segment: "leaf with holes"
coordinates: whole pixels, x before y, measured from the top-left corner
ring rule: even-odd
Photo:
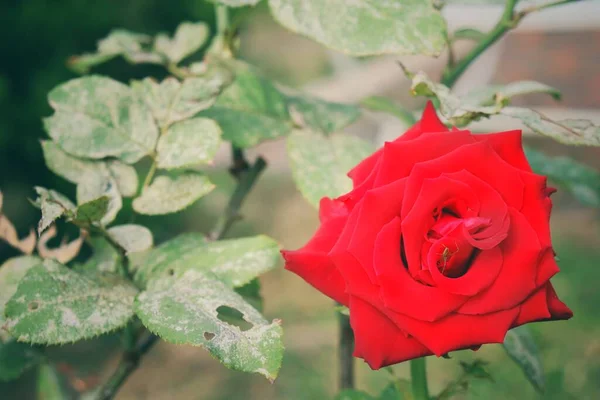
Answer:
[[[38,224],[38,234],[40,234],[52,224],[57,219],[66,214],[71,216],[75,206],[67,197],[53,190],[49,190],[41,187],[34,187],[39,197],[36,201],[36,205],[40,207],[42,213],[42,217]]]
[[[583,204],[594,207],[600,207],[600,172],[594,169],[567,157],[550,157],[539,151],[527,147],[525,150],[527,158],[532,168],[536,173],[547,176],[550,180],[568,191],[578,200]]]
[[[159,168],[168,169],[172,169],[203,164],[211,164],[219,148],[220,143],[221,129],[213,120],[205,118],[194,118],[179,122],[171,126],[160,138],[157,147],[157,164]]]
[[[145,284],[152,280],[172,276],[180,276],[189,270],[205,273],[210,273],[230,287],[237,287],[245,285],[261,274],[274,268],[280,261],[279,244],[269,237],[262,235],[244,238],[223,240],[208,243],[202,235],[189,233],[177,237],[166,242],[144,255],[142,259],[135,261],[138,268],[135,278],[140,284]]]
[[[136,97],[128,86],[106,77],[92,76],[71,80],[53,89],[47,97],[55,113],[43,121],[49,136],[64,150],[73,156],[98,159],[110,156],[118,158],[127,163],[135,163],[144,156],[153,152],[158,136],[158,130],[153,120],[151,112],[141,100]]]
[[[150,249],[153,245],[153,237],[151,231],[144,226],[131,224],[114,226],[108,229],[108,235],[128,253],[134,253],[144,251]]]
[[[82,74],[89,72],[90,68],[108,61],[118,56],[122,56],[129,62],[133,64],[142,63],[147,63],[162,64],[164,61],[162,56],[155,53],[149,48],[152,41],[152,37],[145,35],[136,33],[121,29],[117,29],[110,32],[108,36],[102,39],[98,42],[96,53],[88,53],[72,57],[69,61],[69,66],[76,72]]]
[[[91,181],[102,180],[113,178],[121,195],[131,197],[136,193],[138,184],[138,178],[135,168],[118,160],[100,161],[85,160],[69,155],[53,142],[48,140],[44,140],[41,142],[46,164],[49,169],[56,174],[75,184],[85,184]]]
[[[374,151],[373,145],[359,138],[346,135],[333,135],[328,138],[313,132],[302,130],[296,130],[288,137],[287,148],[294,180],[302,195],[312,204],[317,207],[322,197],[336,197],[352,189],[351,181],[346,175],[355,165]]]
[[[0,381],[7,381],[17,379],[25,371],[39,362],[41,358],[39,351],[30,345],[24,343],[20,343],[13,339],[9,339],[4,342],[0,336]]]
[[[204,347],[228,368],[246,372],[260,373],[272,381],[276,378],[282,359],[283,351],[281,326],[278,320],[270,323],[266,320],[239,295],[221,281],[209,278],[196,270],[189,270],[182,275],[153,281],[147,291],[140,294],[136,300],[136,313],[146,327],[165,340],[172,343],[187,344]],[[224,306],[237,310],[242,314],[245,321],[251,328],[243,330],[218,318],[218,309]]]
[[[529,330],[525,325],[509,330],[505,338],[503,347],[511,358],[520,366],[527,378],[538,391],[543,391],[545,386],[545,379],[542,365],[537,347],[533,338]]]
[[[0,268],[0,326],[4,325],[4,310],[6,304],[16,291],[20,281],[25,275],[29,269],[36,265],[40,265],[42,261],[39,257],[31,256],[21,256],[7,260]],[[0,343],[2,340],[3,331],[0,330]]]
[[[168,78],[159,83],[150,78],[132,82],[132,88],[138,97],[142,99],[150,109],[156,121],[163,129],[176,122],[190,118],[199,112],[210,107],[215,101],[222,88],[229,83],[230,77],[225,74],[214,73],[203,77],[188,78],[181,82],[174,78]]]
[[[445,46],[446,25],[442,16],[433,6],[432,1],[414,0],[355,0],[351,2],[344,0],[269,0],[271,12],[276,20],[291,31],[302,34],[332,49],[357,56],[384,54],[415,54],[438,55]]]
[[[143,191],[142,195],[133,201],[133,207],[135,211],[141,214],[152,215],[157,215],[173,213],[183,210],[214,189],[215,185],[210,182],[206,176],[198,173],[187,172],[174,177],[162,176],[155,178],[153,183]]]
[[[82,275],[55,261],[47,259],[42,265],[32,266],[21,280],[15,293],[6,305],[5,311],[6,321],[5,326],[11,335],[23,342],[49,345],[67,343],[90,338],[109,332],[124,326],[133,315],[133,302],[138,290],[135,287],[117,275],[104,274],[100,275]]]
[[[176,64],[188,56],[199,50],[209,37],[209,30],[207,24],[201,22],[197,23],[183,22],[177,28],[172,39],[164,34],[160,34],[156,37],[154,45],[155,51],[165,56],[171,63]]]
[[[234,82],[223,91],[212,107],[200,113],[201,116],[213,119],[220,125],[223,133],[223,139],[231,142],[236,146],[242,148],[252,147],[265,140],[274,139],[290,132],[292,126],[290,116],[288,112],[286,97],[269,81],[253,72],[249,66],[238,64]]]
[[[306,96],[290,96],[288,99],[288,106],[292,118],[298,119],[297,124],[301,126],[325,133],[330,133],[338,131],[357,120],[360,115],[360,110],[357,106],[346,104],[329,102],[317,98]]]

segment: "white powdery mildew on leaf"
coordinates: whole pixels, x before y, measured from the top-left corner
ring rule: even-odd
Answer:
[[[287,149],[295,183],[304,197],[317,208],[321,197],[336,197],[352,189],[351,181],[346,175],[351,168],[374,151],[373,145],[359,138],[345,135],[333,135],[328,138],[316,133],[305,130],[296,130],[288,138]]]
[[[210,0],[216,3],[220,3],[225,5],[229,7],[253,6],[259,3],[260,0]]]
[[[41,187],[35,187],[35,190],[39,197],[36,201],[41,210],[42,216],[38,224],[38,234],[40,234],[51,225],[54,221],[62,216],[67,212],[75,209],[75,205],[65,196],[53,190],[49,190]]]
[[[90,76],[69,81],[52,90],[47,97],[55,113],[43,121],[50,137],[63,149],[74,156],[98,159],[110,156],[116,157],[127,163],[133,163],[153,151],[158,135],[158,130],[149,111],[143,102],[135,97],[129,87],[109,78],[97,76]]]
[[[183,210],[208,193],[213,190],[215,186],[210,182],[206,176],[198,173],[187,172],[175,177],[161,176],[155,178],[152,184],[144,190],[140,197],[136,198],[133,202],[133,209],[140,214],[153,215],[168,214]]]
[[[189,270],[210,274],[231,287],[237,287],[242,286],[261,274],[274,268],[280,261],[279,244],[267,236],[261,235],[253,237],[207,242],[200,234],[187,234],[176,237],[144,255],[144,259],[140,261],[136,280],[143,284],[154,279],[171,276],[180,276]]]
[[[120,259],[120,255],[113,246],[109,244],[105,238],[97,236],[93,236],[87,240],[93,249],[93,254],[85,263],[74,267],[75,270],[86,273],[90,272],[109,273],[117,273]]]
[[[433,7],[430,0],[269,0],[270,9],[275,19],[290,30],[307,36],[335,50],[354,55],[369,55],[389,53],[438,55],[444,47],[446,26],[443,17]]]
[[[292,96],[288,98],[288,106],[293,119],[297,117],[299,125],[325,133],[330,133],[338,131],[355,121],[360,115],[360,109],[354,105],[328,102],[320,99],[306,96]]]
[[[253,72],[249,66],[242,63],[236,63],[236,76],[234,82],[223,91],[214,105],[210,108],[201,112],[200,115],[217,121],[223,131],[223,139],[230,141],[238,147],[243,148],[252,147],[265,140],[273,139],[289,133],[291,129],[291,121],[287,106],[286,97],[269,81]]]
[[[535,342],[527,327],[522,326],[508,331],[504,341],[504,348],[509,355],[523,370],[528,379],[538,390],[543,391],[545,386],[545,381],[543,368]]]
[[[88,176],[88,178],[77,185],[76,195],[78,205],[82,205],[86,203],[105,196],[109,200],[107,209],[105,215],[100,219],[101,224],[106,225],[113,221],[122,207],[122,199],[116,180],[109,174],[104,175]]]
[[[102,274],[80,274],[53,260],[45,260],[43,265],[32,266],[21,280],[16,292],[8,302],[5,309],[6,321],[5,325],[9,332],[20,341],[47,345],[67,343],[96,336],[123,327],[133,315],[133,304],[137,289],[117,275]]]
[[[159,83],[150,78],[132,82],[132,88],[136,95],[147,104],[159,126],[165,128],[173,123],[184,120],[193,116],[199,112],[210,107],[215,101],[223,86],[229,83],[229,77],[223,74],[213,74],[209,76],[188,78],[181,82],[174,78],[170,77]]]
[[[0,266],[0,326],[4,325],[4,309],[6,304],[16,291],[20,280],[24,277],[28,270],[34,266],[42,263],[42,261],[39,257],[31,256],[20,256],[8,260]],[[2,339],[3,332],[0,328],[0,342]]]
[[[209,35],[209,30],[207,25],[201,22],[197,23],[186,22],[182,22],[177,28],[172,39],[165,35],[160,33],[156,39],[154,45],[155,52],[161,53],[171,62],[177,64],[186,57],[197,51],[206,41]]]
[[[147,291],[140,294],[136,301],[136,312],[146,327],[167,341],[179,344],[188,344],[205,347],[227,367],[241,371],[261,373],[272,381],[280,368],[283,350],[282,341],[282,330],[279,321],[268,322],[239,295],[219,280],[212,279],[197,271],[189,270],[180,277],[173,277],[154,281]],[[217,309],[222,306],[232,307],[242,313],[244,320],[253,325],[250,329],[243,331],[238,327],[230,324],[219,319]]]
[[[160,138],[157,147],[157,164],[159,168],[171,169],[202,164],[210,164],[217,153],[220,143],[221,129],[213,120],[205,118],[195,118],[179,122],[171,126]]]
[[[111,238],[129,253],[132,253],[144,251],[152,247],[153,243],[153,237],[150,230],[144,226],[132,224],[126,224],[124,225],[114,226],[108,229],[108,233]]]

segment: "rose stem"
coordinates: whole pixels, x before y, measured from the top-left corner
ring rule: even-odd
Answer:
[[[429,400],[428,386],[427,382],[426,367],[426,360],[424,356],[420,358],[411,360],[410,363],[411,379],[412,389],[414,400]]]
[[[353,356],[354,338],[352,329],[350,325],[349,316],[339,313],[338,319],[339,323],[339,363],[340,367],[339,384],[340,390],[349,389],[354,388],[354,367]]]

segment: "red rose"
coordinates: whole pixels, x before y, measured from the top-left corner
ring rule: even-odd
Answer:
[[[477,347],[485,343],[501,343],[509,329],[529,322],[571,318],[572,311],[559,300],[549,280],[559,269],[554,258],[549,227],[552,189],[546,186],[546,178],[533,173],[523,152],[520,130],[473,136],[469,131],[449,130],[439,121],[432,106],[428,104],[421,120],[400,137],[364,160],[349,172],[354,187],[352,191],[336,199],[322,198],[320,205],[320,227],[310,241],[300,250],[283,252],[287,269],[297,274],[326,295],[348,307],[356,344],[353,355],[364,359],[373,369],[430,354],[440,356],[453,350]]]

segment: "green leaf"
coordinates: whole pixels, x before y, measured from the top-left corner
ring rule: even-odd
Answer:
[[[338,394],[335,398],[335,400],[375,400],[377,399],[363,391],[361,391],[353,389],[346,389],[342,391],[338,393]]]
[[[376,96],[372,96],[361,101],[361,105],[369,110],[387,113],[395,116],[399,119],[408,127],[416,123],[416,119],[412,112],[397,104],[388,98]]]
[[[53,142],[48,140],[44,140],[41,142],[46,164],[51,171],[60,176],[73,183],[80,184],[84,184],[90,181],[94,181],[111,177],[115,180],[120,193],[124,196],[132,196],[136,193],[138,184],[137,174],[134,168],[117,160],[110,160],[105,162],[85,160],[72,156],[65,152]]]
[[[37,389],[37,400],[57,400],[66,399],[70,397],[66,392],[64,388],[57,370],[51,365],[47,363],[43,363],[38,370]]]
[[[125,325],[133,315],[133,302],[138,290],[119,276],[106,274],[91,276],[84,276],[53,260],[47,258],[42,265],[37,265],[30,268],[20,282],[17,290],[7,304],[5,310],[6,322],[5,326],[11,335],[24,342],[50,345],[67,343],[89,338],[115,330]]]
[[[215,3],[218,3],[223,4],[229,7],[253,6],[259,3],[261,1],[259,0],[209,0]]]
[[[452,35],[455,40],[460,39],[464,39],[468,40],[479,41],[486,37],[486,34],[476,29],[470,28],[460,28],[462,29],[457,29]]]
[[[505,337],[503,346],[510,357],[521,367],[527,378],[538,391],[543,391],[545,386],[545,381],[543,369],[538,350],[534,340],[529,330],[526,326],[521,326],[510,330]]]
[[[20,280],[24,277],[28,270],[34,266],[43,263],[40,258],[33,256],[22,256],[9,259],[0,267],[0,326],[4,325],[4,310],[6,304],[16,291]],[[0,343],[2,340],[2,332],[0,329]]]
[[[199,50],[209,37],[209,30],[207,25],[202,22],[197,23],[183,22],[177,28],[172,39],[164,34],[159,34],[156,38],[154,45],[156,52],[163,54],[171,63],[176,64],[188,56]]]
[[[444,19],[429,0],[357,0],[350,2],[343,0],[269,0],[271,12],[276,20],[291,31],[304,35],[335,50],[357,56],[384,54],[415,54],[438,55],[445,46],[446,25]]]
[[[168,78],[159,83],[150,78],[132,82],[132,88],[138,97],[146,103],[158,124],[164,129],[173,123],[192,117],[199,112],[210,107],[215,101],[222,88],[229,83],[230,76],[224,74],[214,73],[205,77],[188,78],[181,82],[174,78]]]
[[[77,207],[73,220],[77,222],[89,223],[98,222],[104,217],[107,212],[109,205],[110,199],[106,196],[102,196],[98,198],[84,203]]]
[[[111,238],[129,253],[141,252],[150,249],[153,245],[153,237],[151,231],[144,226],[132,224],[126,224],[124,225],[120,225],[109,228],[107,232]]]
[[[525,148],[527,158],[532,168],[536,173],[547,176],[549,179],[572,194],[579,201],[585,205],[596,207],[600,207],[600,172],[594,169],[567,157],[551,157],[531,148]]]
[[[291,128],[291,120],[288,112],[286,97],[268,80],[254,73],[248,66],[239,65],[234,82],[221,93],[213,107],[201,112],[200,115],[217,121],[223,131],[223,139],[231,142],[236,146],[242,148],[252,147],[265,140],[274,139],[290,132]]]
[[[305,96],[290,96],[288,99],[288,106],[293,117],[297,117],[299,125],[318,131],[325,133],[330,133],[338,131],[357,120],[360,115],[360,110],[357,106],[346,104],[329,102],[317,98]]]
[[[241,371],[260,373],[272,381],[276,378],[282,359],[283,351],[281,326],[278,320],[270,323],[266,320],[239,295],[221,281],[209,278],[196,270],[189,270],[181,276],[162,279],[153,281],[148,290],[140,294],[136,301],[136,313],[147,328],[165,340],[176,344],[188,344],[205,347],[220,361],[229,368]],[[242,313],[245,321],[253,326],[249,329],[243,330],[218,318],[218,310],[222,307],[230,307]]]
[[[61,217],[65,214],[75,209],[75,205],[67,198],[63,195],[53,190],[49,190],[41,187],[34,187],[39,197],[35,202],[41,207],[42,217],[38,224],[38,234],[40,234],[52,224],[57,219]]]
[[[88,239],[93,251],[92,256],[83,264],[75,268],[83,273],[94,272],[105,273],[103,272],[117,273],[119,268],[120,256],[116,249],[112,245],[108,243],[106,239],[98,236],[95,236]]]
[[[138,270],[135,277],[136,281],[145,284],[152,280],[170,276],[180,276],[189,270],[211,274],[229,286],[234,287],[243,286],[259,275],[274,268],[280,262],[279,244],[269,237],[262,235],[251,237],[207,242],[201,234],[183,234],[168,241],[147,253],[136,263]]]
[[[508,116],[518,119],[526,126],[533,130],[534,132],[551,138],[561,143],[569,145],[600,146],[600,126],[596,125],[590,121],[577,119],[553,120],[542,114],[534,110],[517,107],[507,107],[502,110],[502,114]]]
[[[122,199],[118,189],[117,183],[113,177],[107,174],[108,175],[96,175],[94,179],[90,179],[83,181],[77,185],[77,202],[81,208],[86,203],[96,201],[101,198],[106,198],[108,201],[105,214],[100,221],[102,225],[107,225],[113,221],[122,207]]]
[[[40,358],[40,354],[36,349],[25,343],[18,343],[15,339],[10,339],[3,341],[0,337],[0,382],[16,379],[25,371],[39,362]]]
[[[109,78],[97,76],[91,76],[71,80],[53,89],[48,96],[49,102],[55,112],[52,116],[45,119],[44,124],[49,135],[62,149],[74,156],[98,159],[110,156],[116,157],[127,163],[134,163],[153,151],[158,135],[158,131],[151,114],[143,102],[135,97],[129,87]]]
[[[198,173],[187,172],[174,177],[162,176],[155,178],[152,184],[144,190],[140,197],[133,200],[133,209],[140,214],[153,215],[168,214],[183,210],[208,193],[216,187],[205,176]]]
[[[359,138],[345,135],[333,135],[328,138],[310,131],[296,130],[288,137],[287,149],[290,160],[294,180],[302,195],[312,204],[317,207],[322,197],[336,197],[352,189],[351,181],[346,175],[355,165],[374,151],[373,145]]]
[[[98,42],[96,53],[87,53],[80,56],[72,57],[69,61],[69,66],[76,72],[83,74],[89,72],[90,68],[108,61],[120,55],[124,57],[129,62],[133,64],[142,63],[150,63],[161,64],[164,62],[162,57],[158,54],[152,52],[149,46],[152,42],[152,37],[145,35],[136,33],[121,29],[117,29],[110,32],[108,36]]]
[[[170,169],[179,168],[201,164],[210,164],[215,156],[219,148],[220,142],[221,129],[213,120],[204,118],[195,118],[179,122],[171,126],[160,138],[157,147],[157,163],[159,168]]]

